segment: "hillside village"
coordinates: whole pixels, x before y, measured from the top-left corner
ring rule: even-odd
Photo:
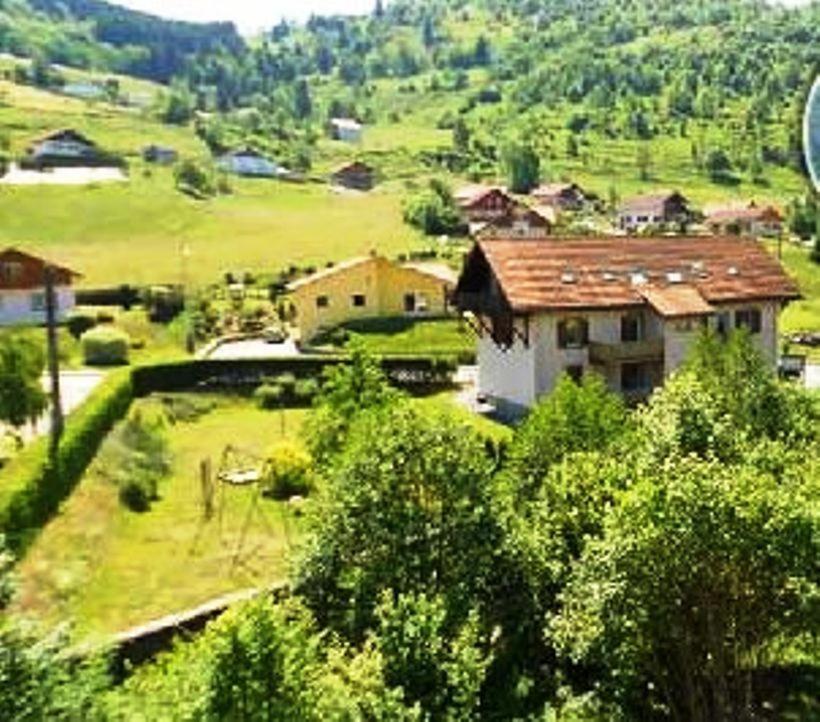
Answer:
[[[659,3],[643,8],[596,0],[580,15],[570,0],[537,0],[529,10],[506,0],[376,2],[370,16],[284,21],[258,38],[242,38],[232,25],[174,22],[94,0],[0,2],[0,83],[0,679],[0,719],[554,720],[697,720],[809,719],[820,712],[815,625],[820,471],[820,203],[795,133],[796,108],[807,93],[802,67],[816,59],[817,7],[785,11],[750,3]]]

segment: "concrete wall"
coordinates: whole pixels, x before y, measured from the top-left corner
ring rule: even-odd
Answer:
[[[0,326],[21,325],[34,325],[45,324],[46,316],[44,304],[45,300],[44,289],[34,290],[0,290]],[[63,321],[75,306],[75,293],[71,287],[58,287],[56,291],[57,305],[57,320]],[[35,294],[44,300],[42,310],[33,310],[33,298]]]
[[[400,315],[431,316],[444,314],[447,310],[446,299],[447,284],[442,280],[414,269],[402,267],[379,256],[327,275],[313,282],[295,289],[290,296],[296,311],[296,324],[303,340],[308,340],[321,328],[328,328],[350,321],[365,318]],[[413,293],[418,303],[423,300],[427,310],[419,310],[413,314],[405,314],[405,295]],[[353,295],[365,295],[365,305],[360,307],[354,306]],[[328,306],[323,308],[317,307],[317,299],[322,296],[328,297]]]

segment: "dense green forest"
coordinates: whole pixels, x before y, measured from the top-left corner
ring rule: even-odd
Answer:
[[[128,74],[165,82],[177,74],[184,72],[188,58],[198,52],[209,52],[221,47],[238,54],[244,51],[245,44],[231,23],[198,24],[166,20],[97,0],[1,0],[0,5],[0,51],[28,57],[40,57],[49,62]]]

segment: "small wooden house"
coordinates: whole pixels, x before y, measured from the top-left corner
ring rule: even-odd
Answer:
[[[281,173],[281,169],[278,164],[250,148],[233,151],[220,157],[217,161],[217,165],[223,170],[236,175],[250,177],[275,177]]]
[[[331,182],[333,185],[355,190],[368,191],[372,189],[376,183],[376,173],[373,167],[361,161],[354,161],[343,166],[334,171],[331,176]]]

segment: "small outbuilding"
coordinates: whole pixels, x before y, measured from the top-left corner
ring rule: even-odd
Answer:
[[[151,144],[143,149],[142,153],[143,159],[147,162],[162,165],[170,165],[176,162],[178,158],[178,154],[176,150],[172,148]]]
[[[363,125],[354,119],[348,118],[332,118],[330,121],[330,134],[333,139],[345,142],[356,143],[361,141],[363,133]]]
[[[331,176],[331,182],[333,185],[355,190],[368,191],[372,189],[376,183],[376,173],[374,168],[368,164],[361,161],[354,161],[343,166],[334,171]]]

